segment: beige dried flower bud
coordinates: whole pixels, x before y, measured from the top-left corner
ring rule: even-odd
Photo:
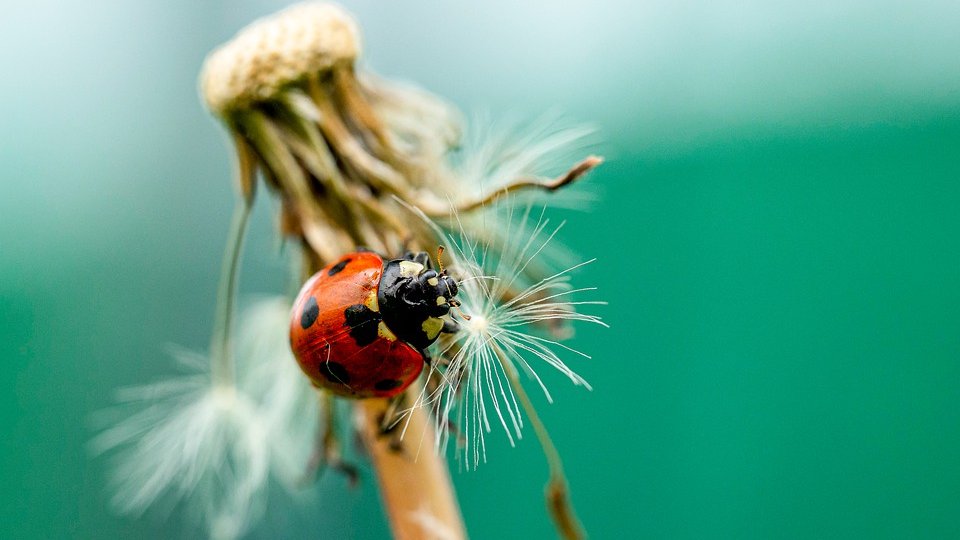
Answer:
[[[339,64],[352,64],[360,51],[360,39],[357,26],[351,15],[337,5],[319,2],[309,2],[292,6],[270,16],[258,20],[241,30],[234,38],[211,53],[206,59],[201,76],[201,90],[207,106],[217,114],[244,107],[252,102],[272,98],[284,87],[309,75],[326,71]]]

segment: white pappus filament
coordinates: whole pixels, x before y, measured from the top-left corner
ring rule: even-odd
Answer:
[[[431,391],[425,391],[418,398],[415,406],[428,406],[433,409],[438,433],[436,451],[443,451],[450,442],[452,420],[461,437],[463,463],[470,469],[486,459],[485,436],[497,422],[501,425],[511,445],[522,436],[524,421],[514,388],[522,372],[540,387],[548,401],[552,403],[552,396],[536,369],[541,362],[564,374],[574,385],[592,388],[560,358],[571,355],[589,359],[588,355],[561,342],[569,322],[578,321],[607,326],[599,316],[576,311],[586,306],[603,305],[607,302],[581,298],[584,294],[596,291],[594,287],[574,287],[569,280],[572,272],[591,263],[593,259],[573,265],[530,284],[530,275],[543,275],[538,259],[564,224],[552,228],[542,209],[534,216],[529,205],[520,216],[515,216],[512,205],[505,204],[506,215],[497,225],[506,226],[505,238],[514,238],[513,243],[492,245],[473,240],[459,217],[454,216],[460,232],[456,235],[446,234],[456,275],[461,278],[458,296],[462,313],[452,312],[461,329],[455,334],[443,337],[440,342],[442,362],[430,370],[440,375],[440,384]]]

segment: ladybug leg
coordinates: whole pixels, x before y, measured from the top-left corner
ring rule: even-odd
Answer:
[[[456,321],[449,319],[443,319],[443,326],[440,332],[451,334],[457,333],[460,329],[460,325]]]
[[[350,486],[354,488],[359,482],[359,473],[357,467],[342,458],[342,446],[338,435],[335,408],[335,399],[329,394],[325,392],[321,394],[320,404],[321,412],[318,423],[314,449],[308,462],[301,484],[306,485],[316,480],[326,467],[336,470],[346,477]]]
[[[388,435],[398,431],[401,424],[402,416],[398,414],[398,410],[405,405],[405,392],[393,397],[388,398],[388,404],[386,409],[379,419],[380,431],[381,436]]]
[[[403,450],[402,440],[403,430],[399,428],[403,425],[402,416],[397,413],[406,404],[406,391],[389,399],[387,408],[380,418],[380,430],[379,437],[389,437],[389,446],[392,451],[400,454]]]
[[[427,349],[426,348],[420,350],[424,363],[429,367],[432,367],[432,358]]]
[[[433,270],[433,263],[428,253],[420,251],[416,255],[414,261],[419,263],[423,265],[425,269],[429,270]]]

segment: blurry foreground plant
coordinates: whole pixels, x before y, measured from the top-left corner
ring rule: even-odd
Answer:
[[[545,449],[551,469],[547,500],[561,535],[569,539],[583,536],[568,497],[560,459],[521,384],[520,373],[527,373],[549,395],[536,373],[535,364],[543,361],[583,387],[587,383],[566,366],[559,355],[579,352],[560,343],[569,320],[603,324],[597,316],[578,314],[577,307],[597,302],[576,299],[589,290],[569,286],[569,275],[580,263],[558,273],[549,270],[543,256],[557,232],[541,214],[532,214],[528,192],[551,192],[570,184],[601,162],[589,156],[555,179],[544,178],[541,166],[580,144],[583,130],[562,130],[498,140],[467,155],[456,154],[461,132],[460,114],[435,96],[355,71],[360,45],[356,23],[342,9],[325,3],[298,4],[251,25],[208,57],[200,80],[205,101],[231,132],[237,155],[240,196],[225,256],[209,358],[180,353],[197,372],[189,377],[123,392],[140,410],[95,440],[97,449],[127,448],[119,469],[121,509],[141,511],[165,491],[196,502],[213,538],[241,536],[261,508],[265,482],[271,475],[292,488],[300,465],[307,470],[313,444],[318,445],[314,457],[345,470],[332,396],[312,390],[296,366],[285,342],[287,301],[262,304],[245,319],[246,328],[237,339],[231,331],[239,256],[259,177],[281,202],[280,231],[303,247],[302,278],[361,245],[387,255],[450,245],[451,273],[459,277],[464,298],[460,332],[441,341],[429,370],[402,400],[352,400],[356,426],[376,470],[388,516],[396,538],[464,538],[465,531],[441,451],[453,438],[450,419],[457,423],[468,468],[486,457],[484,438],[493,418],[504,427],[511,444],[520,436],[525,412]],[[402,422],[404,439],[389,434],[387,429]],[[318,403],[323,405],[321,433],[315,435]],[[439,449],[436,453],[418,451],[420,447]]]

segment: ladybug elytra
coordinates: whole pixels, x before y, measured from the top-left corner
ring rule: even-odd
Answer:
[[[442,271],[434,270],[427,252],[407,253],[402,258],[386,261],[375,252],[361,251],[345,255],[338,261],[322,269],[306,282],[294,303],[290,327],[291,348],[301,368],[314,384],[343,396],[358,398],[395,396],[405,389],[419,376],[425,362],[430,360],[426,350],[443,332],[452,333],[458,329],[457,323],[442,317],[459,304],[455,297],[458,291],[456,280]]]

